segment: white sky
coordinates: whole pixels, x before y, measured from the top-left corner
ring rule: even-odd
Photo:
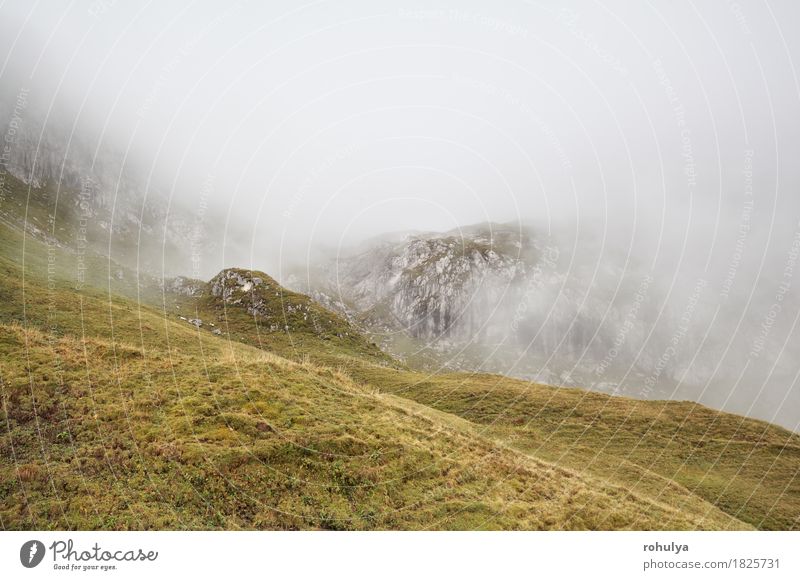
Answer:
[[[8,57],[0,74],[6,91],[29,86],[32,96],[84,127],[104,132],[104,144],[127,148],[181,198],[194,204],[205,181],[213,181],[212,203],[232,211],[231,224],[250,230],[254,263],[273,261],[277,246],[299,247],[310,241],[334,241],[405,229],[445,229],[486,220],[554,221],[609,232],[622,246],[635,245],[647,256],[687,242],[701,262],[728,263],[742,211],[746,150],[753,149],[755,222],[765,252],[782,254],[798,223],[798,141],[800,93],[795,73],[800,15],[797,2],[512,2],[445,1],[400,3],[383,1],[195,3],[31,2],[17,0],[0,6],[0,54]]]

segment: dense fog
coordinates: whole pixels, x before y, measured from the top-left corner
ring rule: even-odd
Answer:
[[[180,231],[203,238],[199,256],[174,256],[162,272],[208,278],[226,266],[262,269],[283,282],[327,260],[365,250],[366,240],[392,232],[446,232],[480,223],[521,224],[541,252],[529,264],[551,277],[531,291],[529,278],[508,280],[504,305],[468,299],[468,316],[497,328],[492,347],[480,355],[493,370],[564,384],[613,383],[618,392],[635,396],[687,398],[797,428],[799,423],[800,213],[800,85],[797,74],[800,40],[793,32],[800,15],[796,2],[671,3],[507,2],[394,3],[378,1],[172,4],[142,5],[98,0],[72,3],[11,1],[0,7],[0,111],[6,137],[2,165],[34,186],[59,184],[67,194],[79,189],[86,174],[97,180],[103,204],[135,213],[143,206],[160,205],[164,219],[180,211]],[[164,255],[156,244],[147,262],[155,271]]]

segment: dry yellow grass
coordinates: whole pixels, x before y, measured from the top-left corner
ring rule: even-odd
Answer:
[[[781,456],[758,434],[766,425],[731,416],[701,415],[714,423],[705,439],[681,422],[688,414],[684,407],[615,400],[490,376],[448,375],[429,377],[372,354],[373,348],[354,335],[338,342],[301,329],[301,336],[263,335],[253,319],[239,311],[227,318],[227,334],[219,337],[181,321],[173,314],[89,287],[77,293],[63,277],[50,288],[41,275],[46,263],[29,240],[25,272],[14,259],[0,256],[0,525],[7,529],[59,528],[80,529],[734,529],[756,526],[789,528],[796,520],[796,463],[777,461],[770,472],[767,461]],[[748,439],[764,455],[752,466],[732,454],[712,469],[709,455],[698,452],[727,441],[742,446]],[[715,499],[716,471],[735,485]],[[0,249],[19,240],[0,227]],[[786,433],[768,431],[771,446],[786,441]],[[686,461],[685,451],[695,450],[699,465]],[[705,480],[688,470],[700,468]]]

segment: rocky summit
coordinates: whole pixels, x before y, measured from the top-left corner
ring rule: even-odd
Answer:
[[[287,279],[289,285],[313,297],[320,304],[343,315],[391,355],[423,368],[497,372],[520,378],[648,399],[699,398],[708,380],[720,380],[719,372],[691,364],[688,354],[700,348],[725,349],[725,334],[703,338],[680,332],[687,315],[699,323],[711,310],[705,303],[711,295],[694,282],[667,296],[664,287],[653,283],[653,273],[646,264],[630,259],[626,252],[603,249],[602,269],[592,248],[600,251],[602,240],[584,242],[580,248],[568,237],[547,236],[544,230],[512,224],[484,223],[445,232],[395,234],[368,240],[328,258],[316,260],[303,284]],[[673,353],[671,341],[680,336],[682,351]],[[727,402],[747,410],[751,402],[731,400]],[[656,325],[667,330],[654,335],[650,330]]]
[[[471,230],[453,231],[440,235],[409,235],[396,242],[384,242],[366,247],[336,263],[338,282],[337,286],[326,285],[316,289],[315,296],[325,304],[357,318],[356,313],[366,313],[372,327],[380,327],[408,333],[412,337],[425,340],[447,339],[466,340],[473,336],[490,334],[491,329],[485,316],[496,305],[506,299],[514,289],[535,267],[529,238],[524,231],[499,226]]]
[[[328,308],[341,313],[362,330],[375,336],[385,350],[405,360],[423,354],[423,363],[463,370],[502,370],[516,376],[572,385],[574,374],[589,374],[615,339],[600,332],[595,338],[592,351],[576,366],[589,341],[592,326],[602,315],[602,296],[596,293],[588,302],[580,288],[566,285],[573,262],[564,258],[560,246],[519,225],[486,223],[441,233],[413,233],[368,240],[324,263],[312,274],[307,285],[294,285]],[[560,357],[549,356],[560,348]]]

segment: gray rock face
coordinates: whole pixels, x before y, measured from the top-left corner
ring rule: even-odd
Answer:
[[[264,282],[262,278],[249,275],[240,271],[229,269],[222,272],[213,278],[210,283],[212,296],[223,299],[227,303],[239,304],[245,295],[262,285]]]
[[[746,303],[722,302],[707,272],[660,272],[648,261],[636,261],[624,247],[605,247],[592,237],[578,245],[574,240],[542,237],[510,227],[484,224],[456,231],[436,234],[413,234],[365,242],[348,253],[326,260],[317,260],[306,285],[294,285],[331,310],[340,312],[392,355],[432,371],[443,369],[495,372],[556,385],[575,386],[645,399],[680,399],[696,401],[793,426],[798,414],[782,402],[796,371],[792,358],[784,355],[798,341],[791,338],[793,319],[776,319],[766,331],[765,314],[756,310],[737,327]],[[774,303],[774,287],[767,286],[753,304]],[[800,297],[787,295],[782,301],[787,311],[797,312]],[[730,388],[750,382],[763,384],[763,397],[745,388]],[[760,347],[763,337],[771,346]]]
[[[474,245],[452,238],[434,240],[414,240],[404,247],[401,253],[390,261],[385,275],[390,276],[383,291],[388,297],[391,311],[413,337],[424,338],[446,336],[463,339],[479,334],[486,322],[479,314],[486,311],[501,300],[508,287],[525,274],[526,266],[523,261],[509,256],[502,256],[487,246]],[[372,287],[372,280],[355,287],[366,295]]]
[[[266,318],[279,314],[272,311],[267,301],[259,290],[268,291],[263,278],[242,271],[230,269],[223,271],[212,279],[210,283],[212,297],[221,298],[226,304],[239,305],[246,307],[248,313],[254,316],[258,315]]]
[[[164,280],[164,286],[166,291],[183,296],[200,296],[203,292],[204,283],[198,280],[194,280],[185,276],[179,276]]]
[[[164,272],[186,272],[193,257],[205,254],[213,247],[204,223],[189,209],[176,203],[169,203],[167,195],[161,195],[158,187],[148,176],[148,169],[137,167],[121,150],[97,141],[97,137],[73,131],[71,124],[50,121],[45,125],[43,112],[30,106],[16,117],[9,111],[0,110],[0,129],[11,138],[0,162],[0,182],[5,174],[33,189],[33,198],[46,198],[54,213],[57,199],[58,211],[54,216],[55,236],[74,244],[67,234],[77,235],[79,226],[83,244],[103,255],[112,247],[112,258],[124,265],[159,277]],[[9,219],[7,212],[0,206],[0,217]],[[36,225],[23,224],[30,232]]]
[[[490,331],[489,317],[485,315],[516,292],[516,288],[534,268],[530,252],[523,252],[523,242],[529,242],[525,233],[505,228],[498,231],[452,232],[438,236],[410,236],[397,243],[385,243],[350,256],[328,267],[339,281],[339,286],[328,285],[317,289],[316,298],[327,306],[346,314],[371,313],[387,327],[405,332],[413,337],[424,340],[441,339],[466,340]]]
[[[387,241],[370,242],[322,266],[310,288],[301,288],[325,306],[343,314],[363,330],[375,336],[385,350],[405,360],[424,351],[434,353],[432,365],[455,369],[491,371],[562,385],[580,385],[614,392],[621,375],[631,368],[634,377],[638,371],[635,364],[639,347],[647,332],[647,321],[652,319],[651,288],[642,283],[642,273],[617,271],[594,273],[595,263],[572,260],[554,241],[537,239],[533,232],[510,225],[482,224],[442,234],[414,234]],[[671,377],[676,367],[672,364],[663,370],[665,377]]]

